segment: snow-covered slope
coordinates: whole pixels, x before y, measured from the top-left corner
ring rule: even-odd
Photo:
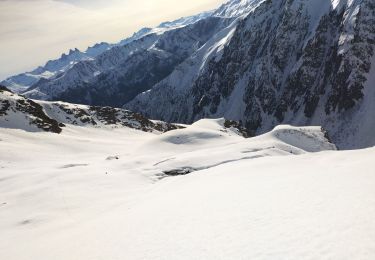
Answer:
[[[355,151],[336,151],[319,127],[302,127],[280,126],[265,135],[246,139],[240,136],[236,129],[227,128],[223,119],[201,120],[190,126],[163,134],[155,132],[144,132],[129,128],[97,128],[68,125],[60,135],[44,132],[32,133],[19,130],[0,128],[0,242],[0,258],[16,260],[36,259],[40,260],[61,259],[97,260],[104,259],[318,259],[326,258],[372,260],[375,256],[374,246],[375,178],[373,168],[374,148]]]
[[[330,133],[335,142],[342,148],[352,148],[367,147],[375,144],[375,134],[372,130],[375,123],[373,110],[371,104],[375,103],[373,87],[375,36],[374,26],[375,20],[375,5],[371,0],[355,1],[338,0],[334,1],[327,0],[311,1],[304,0],[286,1],[238,1],[234,0],[223,6],[230,13],[234,10],[242,10],[246,5],[249,12],[215,35],[193,55],[149,91],[142,93],[124,107],[144,114],[152,118],[177,122],[190,123],[202,118],[211,117],[215,118],[223,116],[235,120],[241,120],[254,135],[266,132],[280,123],[298,125],[323,125]]]
[[[215,10],[213,14],[214,16],[227,17],[239,17],[252,11],[256,9],[261,3],[265,1],[266,0],[230,0],[225,3],[216,10]]]
[[[178,125],[157,121],[151,121],[139,114],[127,110],[108,107],[102,107],[79,105],[60,102],[52,102],[34,101],[14,93],[4,87],[0,86],[0,128],[18,129],[31,132],[38,132],[43,131],[55,133],[61,133],[66,125],[73,125],[100,128],[108,128],[125,127],[150,132],[164,132],[183,127]],[[241,129],[238,125],[237,129]]]

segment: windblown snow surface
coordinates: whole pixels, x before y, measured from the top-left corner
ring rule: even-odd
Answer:
[[[374,164],[375,148],[352,151],[337,151],[319,127],[303,127],[281,126],[262,136],[246,139],[242,137],[233,129],[223,127],[223,119],[199,121],[186,128],[163,133],[149,133],[127,128],[98,128],[67,125],[60,135],[43,132],[27,132],[20,130],[0,128],[0,260],[72,260],[133,259],[273,259],[375,259],[375,175]]]

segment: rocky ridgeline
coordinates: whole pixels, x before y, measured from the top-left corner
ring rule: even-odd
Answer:
[[[18,120],[27,121],[29,125],[34,127],[48,132],[61,133],[62,129],[65,125],[51,118],[45,114],[41,105],[29,99],[24,98],[18,95],[13,93],[5,87],[0,86],[0,126],[4,125],[7,126],[20,126],[25,122],[21,122]],[[24,118],[19,118],[14,115],[19,114],[24,115]]]
[[[165,132],[183,127],[178,125],[157,121],[151,121],[139,114],[127,110],[108,107],[87,106],[56,102],[36,102],[32,100],[16,94],[1,85],[0,90],[0,127],[15,128],[20,128],[29,131],[33,131],[42,130],[47,132],[60,133],[67,124],[83,126],[108,127],[127,127],[147,132],[154,132],[152,131]]]
[[[22,129],[29,131],[35,131],[42,130],[48,132],[61,133],[66,125],[87,126],[100,128],[111,127],[126,127],[139,130],[146,132],[158,132],[162,133],[178,129],[184,128],[184,126],[160,121],[153,121],[148,119],[140,114],[122,109],[109,107],[89,106],[58,102],[34,101],[12,92],[5,87],[0,86],[0,127]],[[249,133],[240,123],[230,120],[226,120],[224,124],[224,128],[228,128],[236,129],[241,136],[248,137]]]
[[[67,124],[78,125],[84,126],[89,125],[98,127],[103,126],[120,126],[127,127],[147,132],[151,132],[156,131],[161,132],[165,132],[181,128],[184,128],[179,125],[157,121],[152,121],[139,114],[127,110],[109,107],[89,106],[75,105],[67,103],[46,103],[45,110],[54,117]]]

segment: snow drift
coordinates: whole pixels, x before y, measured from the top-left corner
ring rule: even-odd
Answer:
[[[269,258],[288,259],[321,258],[330,257],[336,259],[372,259],[374,255],[374,193],[375,181],[373,167],[374,149],[351,151],[337,151],[320,127],[305,127],[279,126],[270,132],[255,138],[244,138],[239,130],[231,127],[227,128],[223,119],[210,120],[205,119],[184,128],[162,133],[156,131],[146,132],[124,126],[113,128],[98,128],[68,124],[59,135],[46,132],[27,132],[23,130],[0,128],[0,242],[0,258],[17,260],[30,259],[122,259],[237,259],[241,258],[262,259]]]

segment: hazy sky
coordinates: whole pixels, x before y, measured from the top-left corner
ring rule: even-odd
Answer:
[[[142,27],[149,26],[155,26],[161,22],[174,19],[215,8],[227,0],[0,0],[0,80],[11,75],[29,70],[39,65],[43,65],[47,60],[57,58],[64,52],[76,47],[84,51],[88,46],[98,42],[104,41],[113,43],[125,38]]]

